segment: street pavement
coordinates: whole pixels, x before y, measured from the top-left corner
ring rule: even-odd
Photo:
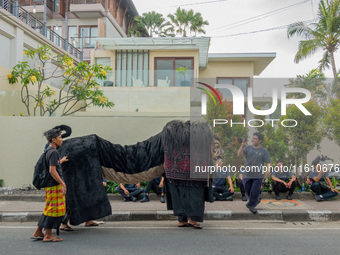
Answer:
[[[166,254],[193,254],[198,255],[205,254],[268,255],[284,254],[289,255],[298,255],[339,254],[338,235],[340,228],[340,222],[295,222],[273,221],[208,221],[203,223],[203,230],[176,227],[176,221],[123,221],[119,222],[107,222],[97,227],[86,227],[82,225],[75,227],[73,232],[61,232],[63,241],[59,243],[46,243],[29,239],[36,228],[36,223],[30,222],[19,223],[15,222],[0,222],[0,254],[12,255],[25,255],[29,254],[42,255],[53,253],[62,255],[67,254],[77,255],[89,254],[112,255],[129,254],[133,255]]]
[[[240,194],[235,194],[234,201],[217,201],[205,204],[205,220],[272,220],[295,221],[340,221],[340,201],[336,200],[317,202],[313,199],[312,193],[294,193],[294,200],[287,200],[283,199],[279,201],[275,200],[271,194],[262,194],[262,201],[257,207],[258,213],[254,215],[245,207],[246,203],[240,199]],[[110,194],[109,197],[112,209],[112,215],[108,216],[103,219],[106,222],[114,221],[175,220],[172,211],[168,211],[165,204],[159,202],[159,198],[154,194],[150,194],[151,201],[146,203],[134,202],[125,202],[117,195]],[[0,195],[0,222],[34,222],[38,220],[44,208],[44,195]],[[284,198],[284,194],[280,197]]]

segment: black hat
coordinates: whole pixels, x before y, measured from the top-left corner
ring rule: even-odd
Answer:
[[[52,129],[45,132],[44,134],[47,140],[50,141],[54,138],[55,138],[61,135],[61,131],[58,127],[58,129]]]

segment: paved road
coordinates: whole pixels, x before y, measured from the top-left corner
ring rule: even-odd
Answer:
[[[106,223],[96,228],[86,228],[81,225],[75,228],[75,232],[62,232],[63,242],[59,243],[43,243],[39,241],[31,241],[29,236],[33,233],[36,223],[0,223],[0,254],[11,254],[15,255],[26,254],[70,254],[74,255],[81,254],[98,254],[102,255],[109,254],[136,254],[140,255],[147,254],[221,254],[225,255],[234,254],[272,254],[300,254],[314,255],[319,254],[339,254],[339,238],[340,222],[285,222],[281,221],[271,222],[211,221],[203,222],[204,230],[198,230],[191,228],[178,228],[175,221],[141,222],[128,222],[114,222]]]

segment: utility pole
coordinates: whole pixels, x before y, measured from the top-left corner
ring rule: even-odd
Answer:
[[[68,0],[66,0],[66,4],[65,19],[65,43],[64,47],[65,51],[68,51]]]
[[[44,7],[43,22],[43,34],[46,38],[47,36],[47,28],[46,23],[47,25],[46,20],[47,4],[47,0],[43,0],[44,2]]]

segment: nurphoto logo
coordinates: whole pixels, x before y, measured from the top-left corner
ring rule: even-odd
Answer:
[[[236,86],[228,84],[215,84],[214,88],[206,83],[200,82],[196,82],[210,89],[212,93],[204,88],[196,87],[207,93],[201,95],[201,115],[207,115],[207,94],[211,97],[215,105],[217,104],[213,94],[215,94],[222,106],[222,101],[218,93],[215,88],[220,90],[221,91],[229,90],[232,96],[233,111],[233,115],[245,115],[245,98],[244,94],[240,88]],[[301,88],[281,88],[281,115],[286,115],[286,109],[287,105],[294,105],[305,115],[312,115],[303,105],[303,103],[307,103],[311,98],[311,93],[307,89]],[[272,105],[270,109],[265,109],[259,110],[254,107],[253,98],[253,88],[249,87],[248,90],[247,103],[248,109],[252,114],[257,115],[266,116],[274,113],[278,106],[278,97],[279,93],[277,89],[273,87],[272,94]],[[231,127],[234,125],[240,125],[246,126],[246,119],[242,122],[233,122],[231,118],[230,120],[224,119],[214,119],[213,123],[213,127],[230,123]],[[292,119],[285,119],[281,121],[281,125],[285,127],[294,127],[298,124],[296,120]],[[264,121],[259,119],[252,119],[247,121],[250,127],[260,127],[264,125]],[[306,97],[300,98],[289,98],[288,95],[292,93],[297,93],[302,94]],[[271,123],[273,128],[275,122],[280,120],[278,119],[266,119],[264,120]],[[260,123],[259,125],[255,125],[255,123]],[[294,123],[289,125],[288,123]]]

